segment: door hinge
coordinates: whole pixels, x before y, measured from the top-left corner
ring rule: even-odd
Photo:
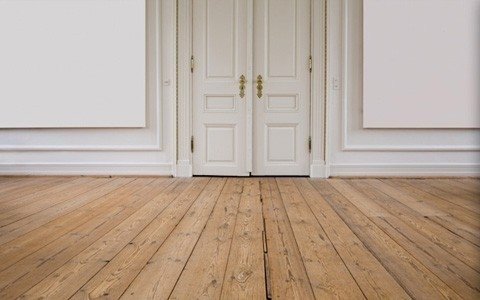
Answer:
[[[310,136],[308,139],[308,143],[309,153],[311,153],[312,147],[312,140]]]
[[[190,142],[191,146],[191,151],[193,154],[194,150],[194,138],[195,137],[191,136],[191,144]]]
[[[309,71],[312,72],[312,65],[313,67],[312,61],[312,57],[310,54],[309,59]]]
[[[191,57],[190,66],[191,71],[193,74],[195,63],[193,54]]]

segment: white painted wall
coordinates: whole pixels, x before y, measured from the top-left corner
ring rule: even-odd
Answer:
[[[0,129],[0,174],[154,174],[167,175],[173,173],[175,147],[174,138],[175,56],[175,0],[146,0],[147,6],[147,75],[146,128],[116,129],[81,128],[77,129]],[[112,105],[111,109],[115,111],[116,107]]]
[[[329,0],[328,8],[329,18],[329,40],[328,59],[329,63],[328,94],[328,162],[330,166],[330,174],[335,176],[346,175],[356,176],[375,175],[391,175],[396,176],[419,175],[478,175],[480,164],[480,131],[475,129],[364,129],[362,117],[362,18],[362,0]],[[334,89],[333,78],[339,78],[342,82],[338,89]]]
[[[75,0],[39,0],[35,1],[15,0],[1,0],[0,8],[0,128],[48,128],[82,127],[145,127],[145,35],[145,0],[126,0],[120,1],[98,0],[93,1]]]
[[[0,129],[0,174],[174,174],[176,146],[174,139],[176,121],[174,116],[175,74],[174,64],[175,60],[175,0],[147,0],[147,67],[147,127],[140,129]],[[327,161],[332,175],[479,175],[480,147],[480,131],[467,129],[410,129],[406,130],[388,129],[362,129],[362,25],[362,0],[328,0],[328,84],[327,123]],[[333,77],[342,79],[339,89],[334,89]],[[348,29],[343,41],[344,19]],[[189,140],[187,135],[181,143],[188,145]],[[180,128],[189,123],[181,121]],[[315,80],[317,86],[324,80]],[[189,71],[186,61],[185,73]],[[347,19],[342,15],[348,11]],[[188,152],[188,146],[181,151]]]
[[[363,123],[365,128],[480,128],[480,0],[364,0],[363,15]]]

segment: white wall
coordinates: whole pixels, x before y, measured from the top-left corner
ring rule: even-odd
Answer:
[[[364,0],[363,7],[363,123],[365,128],[480,128],[480,0]]]
[[[0,174],[172,174],[176,171],[174,165],[176,149],[174,138],[176,121],[174,117],[175,75],[175,0],[147,0],[148,22],[147,61],[147,128],[140,129],[0,129]],[[479,175],[480,147],[480,131],[460,129],[410,129],[406,130],[386,129],[362,129],[362,0],[328,0],[328,52],[327,155],[327,160],[332,175]],[[347,32],[343,41],[344,15],[348,11]],[[342,80],[339,89],[334,89],[333,81],[335,77]],[[343,10],[343,1],[349,3]],[[161,8],[155,4],[162,3]]]
[[[30,128],[145,127],[146,37],[146,15],[145,0],[127,0],[119,1],[97,0],[93,1],[75,0],[39,0],[35,1],[1,0],[0,5],[0,35],[1,39],[0,54],[0,128]]]
[[[175,0],[147,0],[147,105],[146,128],[133,129],[0,129],[0,174],[154,174],[165,175],[172,174],[175,150],[174,135],[175,59]]]
[[[395,175],[399,176],[416,175],[479,175],[480,131],[475,129],[363,129],[362,118],[362,0],[329,0],[328,10],[329,16],[328,45],[329,76],[328,81],[328,159],[330,166],[330,174],[335,176],[346,175],[356,176],[375,175]],[[334,77],[341,79],[340,89],[334,89],[333,82]]]

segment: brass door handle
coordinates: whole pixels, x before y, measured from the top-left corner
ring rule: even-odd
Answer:
[[[246,80],[245,76],[243,75],[240,76],[239,85],[239,96],[242,98],[244,98],[245,94],[245,85],[247,81]]]
[[[257,78],[256,82],[257,84],[257,97],[260,98],[262,97],[263,93],[263,80],[261,75],[258,75]]]

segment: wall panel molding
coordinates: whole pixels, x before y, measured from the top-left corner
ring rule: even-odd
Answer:
[[[341,15],[342,19],[341,23],[342,27],[341,31],[342,49],[341,59],[342,67],[342,78],[343,85],[341,99],[341,151],[371,151],[394,152],[431,152],[480,151],[480,146],[476,145],[453,145],[443,144],[423,146],[421,145],[393,145],[379,144],[375,145],[363,144],[352,144],[349,139],[349,105],[351,84],[349,81],[349,61],[351,46],[349,39],[350,35],[349,28],[350,23],[353,17],[350,13],[350,7],[353,2],[362,2],[360,1],[355,1],[343,0],[342,3]],[[373,132],[377,129],[364,129]],[[417,130],[414,129],[405,129],[413,132]],[[385,132],[391,129],[380,129]]]
[[[162,15],[165,11],[162,8],[164,0],[154,0],[152,1],[146,1],[147,7],[146,30],[147,34],[146,47],[147,54],[146,57],[146,85],[147,101],[146,105],[147,111],[147,127],[139,129],[125,128],[79,128],[73,129],[69,128],[43,129],[0,129],[0,138],[2,133],[10,133],[13,135],[25,135],[21,143],[15,144],[8,142],[0,146],[0,152],[23,151],[37,151],[41,152],[50,151],[164,151],[164,107],[166,88],[172,82],[164,82],[164,69],[162,60],[164,55],[163,46],[165,44],[163,31],[169,29],[162,25],[163,19]],[[99,135],[103,135],[106,137],[115,136],[121,140],[123,132],[130,132],[130,136],[135,135],[137,131],[145,136],[144,141],[130,144],[117,144],[117,142],[111,144],[101,145],[96,144],[88,145],[79,144],[77,141],[70,144],[50,145],[44,142],[40,144],[24,144],[24,141],[30,141],[29,136],[35,136],[47,132],[64,131],[69,130],[64,134],[74,136],[76,131],[80,131],[84,134]],[[50,137],[42,138],[38,140],[52,139]],[[129,135],[124,135],[127,140]],[[151,140],[146,143],[145,139]]]

